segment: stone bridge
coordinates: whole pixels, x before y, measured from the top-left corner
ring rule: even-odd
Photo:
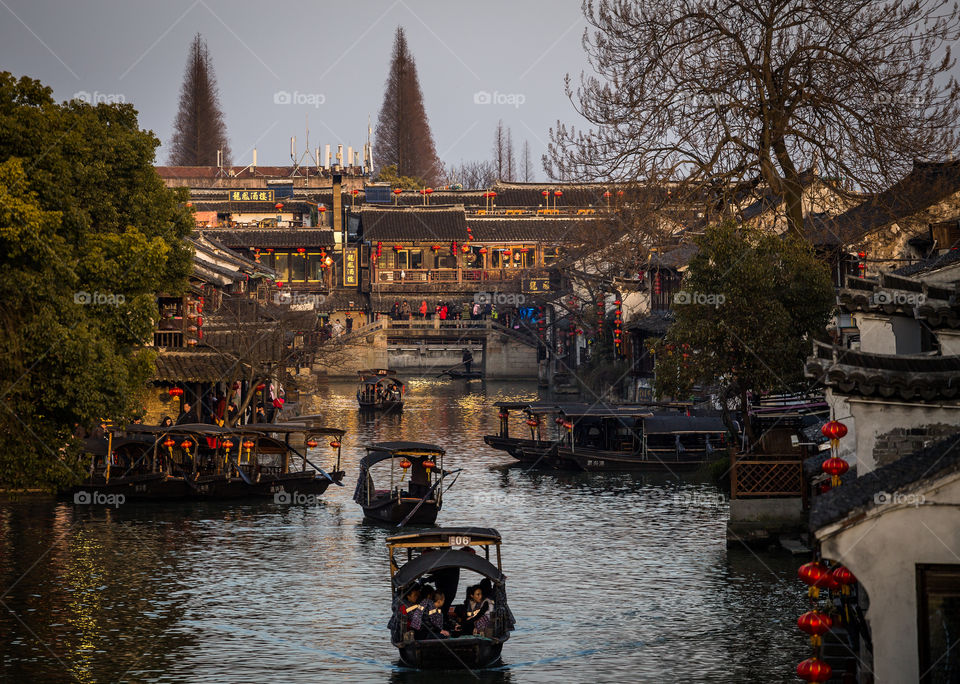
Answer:
[[[357,371],[372,368],[390,368],[402,374],[438,374],[461,363],[463,349],[468,348],[473,352],[473,370],[482,370],[488,379],[533,379],[538,377],[537,342],[491,320],[402,320],[380,319],[324,344],[311,369],[319,375],[356,378]]]

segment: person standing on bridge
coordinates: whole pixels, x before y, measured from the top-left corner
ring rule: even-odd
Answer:
[[[427,316],[428,308],[427,302],[423,299],[419,308],[420,318],[425,320]]]

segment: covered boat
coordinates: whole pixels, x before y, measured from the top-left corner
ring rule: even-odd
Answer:
[[[434,445],[415,442],[384,442],[367,447],[367,455],[360,461],[360,470],[354,496],[354,500],[363,508],[366,519],[383,523],[433,525],[442,504],[442,480],[447,474],[443,469],[444,449]]]
[[[396,371],[385,369],[372,369],[358,372],[360,378],[357,393],[358,403],[361,409],[378,410],[397,410],[402,409],[406,390],[405,384],[396,377]]]
[[[501,536],[496,529],[471,527],[446,527],[392,536],[387,539],[392,586],[392,616],[389,623],[392,644],[397,648],[403,665],[420,669],[477,669],[498,665],[503,647],[516,623],[507,603],[506,582],[501,563]],[[411,590],[418,589],[422,595],[427,585],[443,594],[446,600],[441,610],[441,627],[414,617],[415,611],[434,608],[435,604],[423,595],[413,604]],[[470,588],[480,588],[487,606],[485,620],[470,623],[468,605],[456,606],[456,599]],[[491,546],[496,550],[495,565],[490,553]],[[472,583],[471,576],[480,580]]]
[[[520,462],[532,465],[546,465],[567,434],[556,427],[555,418],[561,412],[561,406],[588,406],[584,404],[572,404],[560,405],[554,402],[520,402],[500,401],[493,405],[498,409],[499,427],[498,434],[483,436],[484,442],[493,448],[504,451]],[[520,411],[525,418],[526,428],[521,427],[519,434],[510,435],[510,411]]]

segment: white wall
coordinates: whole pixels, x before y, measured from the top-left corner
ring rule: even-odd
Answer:
[[[852,397],[848,400],[856,431],[855,452],[857,456],[858,477],[879,467],[875,455],[878,438],[897,428],[917,428],[934,425],[957,425],[960,432],[960,406],[947,404],[941,405],[898,403],[890,403],[877,400],[873,401]],[[939,439],[934,434],[930,439]]]
[[[954,474],[934,485],[914,493],[925,497],[924,503],[917,505],[889,503],[877,506],[855,524],[842,530],[836,524],[815,532],[823,557],[841,563],[853,572],[869,596],[869,608],[866,613],[873,640],[875,682],[889,684],[918,681],[919,667],[916,564],[960,564],[960,474]]]

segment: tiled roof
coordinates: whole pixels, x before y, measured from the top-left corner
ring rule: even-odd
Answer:
[[[236,361],[231,359],[226,355],[214,352],[178,350],[159,351],[155,361],[156,370],[154,381],[181,382],[217,382],[232,378],[239,371]]]
[[[955,263],[960,262],[960,248],[955,247],[944,254],[932,257],[914,264],[897,269],[893,271],[894,274],[904,276],[911,276],[923,273],[931,272]]]
[[[284,198],[271,202],[252,202],[248,201],[238,202],[232,202],[224,198],[215,200],[200,199],[192,200],[193,208],[197,211],[215,211],[221,213],[252,213],[263,214],[294,213],[309,213],[312,205],[305,201]],[[283,203],[283,208],[278,210],[275,206],[277,202]]]
[[[879,194],[833,219],[813,228],[808,236],[814,244],[833,244],[848,245],[857,242],[867,235],[891,224],[913,216],[960,191],[960,160],[939,163],[915,162],[911,173]]]
[[[558,242],[573,239],[597,219],[585,218],[550,218],[529,216],[531,217],[501,218],[482,218],[468,217],[466,223],[471,229],[475,240],[483,242],[500,241],[521,241]]]
[[[245,248],[260,248],[333,247],[335,242],[334,233],[331,229],[317,228],[302,228],[300,229],[228,229],[206,230],[202,231],[203,236],[217,241],[221,244],[232,249]]]
[[[814,341],[814,355],[808,358],[805,369],[806,376],[815,379],[834,390],[837,394],[879,398],[883,400],[931,401],[955,400],[960,395],[960,356],[898,355],[875,354],[851,350]]]
[[[367,205],[361,210],[361,229],[364,240],[381,241],[465,241],[467,237],[465,214],[462,207],[375,207]]]
[[[815,498],[812,504],[809,521],[811,530],[815,531],[856,514],[857,518],[870,509],[887,503],[881,499],[878,503],[878,494],[900,492],[916,486],[925,481],[933,481],[960,468],[960,435],[955,435],[857,478],[848,478],[839,486]]]

